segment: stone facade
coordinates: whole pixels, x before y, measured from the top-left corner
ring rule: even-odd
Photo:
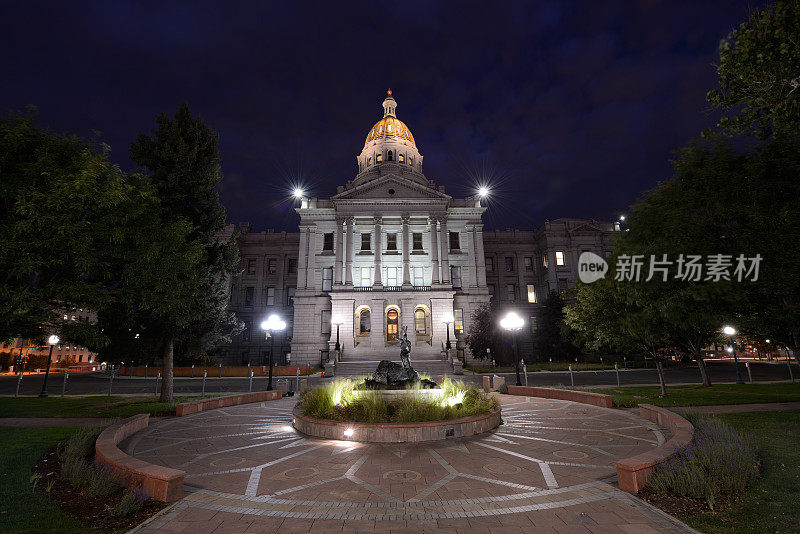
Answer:
[[[357,156],[358,174],[328,199],[302,198],[296,212],[300,215],[299,233],[275,232],[253,233],[249,225],[239,225],[242,274],[231,280],[231,306],[249,327],[222,353],[225,364],[263,364],[270,345],[257,325],[270,314],[276,313],[289,323],[286,333],[276,338],[276,362],[285,363],[290,352],[291,364],[317,364],[333,355],[338,332],[341,361],[397,359],[399,352],[394,336],[402,337],[402,327],[407,328],[415,360],[444,359],[448,320],[453,355],[463,360],[471,358],[464,341],[474,310],[493,299],[505,307],[514,307],[529,325],[520,336],[524,352],[536,325],[537,309],[550,291],[562,291],[576,283],[578,255],[587,250],[606,257],[613,247],[615,230],[610,223],[575,219],[558,219],[537,230],[483,231],[482,216],[486,209],[479,197],[456,199],[422,173],[422,157],[407,126],[396,118],[396,103],[390,92],[383,104],[384,116],[371,128],[361,153]]]

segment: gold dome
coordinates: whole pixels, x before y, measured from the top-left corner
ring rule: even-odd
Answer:
[[[412,147],[416,148],[413,136],[407,126],[401,121],[395,117],[391,116],[386,116],[376,122],[366,138],[365,147],[372,141],[381,140],[392,137],[405,140],[409,142]]]

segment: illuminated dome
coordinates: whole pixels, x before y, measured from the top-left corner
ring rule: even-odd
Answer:
[[[421,173],[422,157],[418,151],[412,134],[406,124],[397,118],[395,112],[397,104],[389,89],[383,102],[384,116],[376,122],[367,135],[362,153],[357,157],[359,165],[359,171],[364,172],[381,163],[389,163],[405,165],[416,171]]]

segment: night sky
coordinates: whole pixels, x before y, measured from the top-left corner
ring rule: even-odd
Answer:
[[[424,173],[454,196],[471,196],[477,182],[487,182],[494,190],[485,222],[489,228],[533,228],[558,217],[614,219],[643,192],[669,176],[673,152],[716,120],[704,97],[715,84],[716,45],[759,4],[751,1],[491,2],[362,2],[83,2],[5,2],[0,9],[0,28],[5,51],[0,79],[0,107],[12,110],[37,105],[41,125],[98,138],[112,146],[113,160],[129,170],[128,147],[138,132],[151,129],[158,112],[172,113],[184,99],[219,133],[224,177],[220,192],[230,222],[251,221],[256,229],[296,230],[297,218],[287,197],[292,184],[303,184],[312,196],[327,197],[357,173],[356,158],[372,125],[382,116],[381,101],[390,86],[398,103],[397,116],[408,125],[424,158]]]

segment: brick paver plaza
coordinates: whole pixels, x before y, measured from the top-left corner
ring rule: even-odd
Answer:
[[[560,401],[501,395],[504,423],[495,432],[470,438],[418,444],[387,445],[306,439],[292,428],[291,411],[297,398],[225,408],[156,422],[120,445],[126,452],[147,461],[186,471],[184,500],[140,528],[139,532],[331,532],[411,532],[618,533],[687,532],[687,527],[616,488],[613,462],[660,445],[668,438],[663,430],[631,413]]]

